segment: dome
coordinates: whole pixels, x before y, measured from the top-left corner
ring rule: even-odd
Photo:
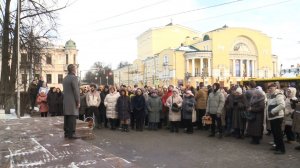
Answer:
[[[65,45],[65,49],[76,49],[76,43],[72,40],[71,39],[67,41]]]

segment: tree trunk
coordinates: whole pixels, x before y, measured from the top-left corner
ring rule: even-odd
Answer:
[[[9,29],[10,21],[10,6],[11,0],[6,0],[5,8],[5,12],[3,22],[2,46],[2,68],[1,72],[0,91],[1,98],[0,101],[1,101],[0,104],[3,104],[5,109],[7,110],[8,109],[7,105],[7,101],[10,94],[9,92],[9,88],[10,82],[9,84],[10,77],[9,79],[10,69],[9,65],[10,55],[10,50],[9,52],[10,46],[9,48],[10,42],[10,38],[9,40],[10,32],[10,27]]]
[[[18,31],[17,28],[18,22],[17,24],[17,19],[16,19],[14,32],[13,43],[13,50],[11,66],[10,77],[10,83],[9,81],[10,88],[10,92],[14,93],[16,90],[16,82],[18,77],[17,71],[18,63],[19,63],[18,56],[18,39],[17,35]],[[21,87],[19,86],[17,86],[17,87]]]

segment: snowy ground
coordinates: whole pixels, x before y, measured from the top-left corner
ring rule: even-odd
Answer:
[[[11,109],[10,114],[5,114],[1,115],[0,119],[10,120],[11,119],[18,119],[17,115],[15,111],[15,109]],[[25,115],[19,118],[30,118],[32,117],[28,114],[23,114]]]

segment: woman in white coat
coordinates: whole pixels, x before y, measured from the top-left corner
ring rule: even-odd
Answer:
[[[179,91],[177,89],[173,89],[172,94],[167,100],[165,106],[169,107],[169,119],[171,126],[170,132],[179,132],[179,126],[181,119],[181,109],[183,100],[182,99],[179,94]]]
[[[118,114],[116,110],[116,105],[118,97],[119,99],[120,94],[117,92],[115,87],[111,86],[109,89],[109,94],[105,97],[104,104],[106,108],[106,115],[109,120],[111,129],[114,130],[116,130],[116,122],[118,118]]]

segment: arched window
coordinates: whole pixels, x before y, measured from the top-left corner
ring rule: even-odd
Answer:
[[[203,39],[203,41],[211,40],[209,39],[211,38],[207,35],[205,35]]]
[[[234,51],[251,52],[250,51],[250,50],[248,46],[244,43],[237,43],[234,47]]]

